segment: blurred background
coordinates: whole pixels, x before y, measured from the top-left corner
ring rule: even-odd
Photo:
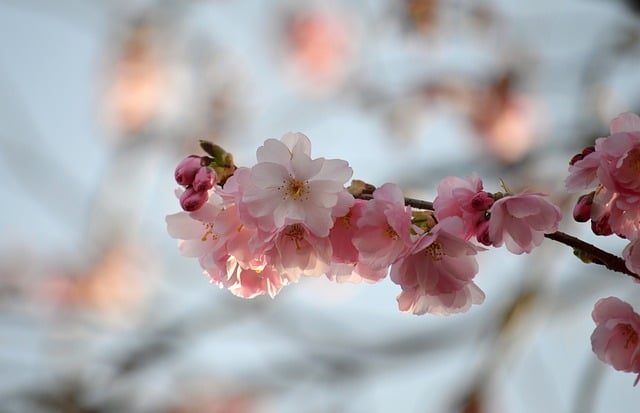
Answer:
[[[598,298],[616,295],[640,309],[640,292],[630,279],[578,261],[569,248],[549,241],[530,255],[515,257],[501,250],[481,254],[477,283],[487,294],[485,303],[460,316],[410,316],[397,311],[399,287],[386,280],[374,285],[334,284],[325,279],[308,279],[284,289],[277,298],[240,299],[209,284],[195,260],[182,257],[166,232],[164,216],[179,211],[172,171],[181,158],[197,151],[198,138],[214,141],[234,154],[237,165],[252,166],[256,148],[267,138],[302,130],[313,141],[313,156],[349,160],[356,178],[375,184],[398,182],[409,196],[433,200],[437,183],[443,176],[481,173],[487,190],[496,191],[501,177],[515,190],[526,188],[547,192],[566,212],[562,229],[619,255],[625,242],[592,236],[587,225],[572,224],[570,212],[576,198],[562,191],[570,157],[608,132],[608,122],[623,111],[640,112],[640,2],[636,0],[540,0],[533,2],[498,0],[379,0],[361,1],[160,0],[154,1],[0,0],[0,233],[0,412],[164,412],[168,413],[323,412],[576,412],[637,411],[640,391],[632,387],[634,376],[605,367],[591,352],[592,308]]]

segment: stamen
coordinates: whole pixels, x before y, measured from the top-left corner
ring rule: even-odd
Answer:
[[[218,239],[218,235],[217,235],[213,232],[214,224],[212,223],[203,223],[203,224],[205,231],[202,236],[201,241],[203,241],[203,242],[208,240],[209,235],[211,235],[212,239],[214,240]]]
[[[389,225],[388,225],[384,233],[385,236],[392,239],[394,241],[399,239],[399,236],[395,230]]]
[[[292,239],[295,242],[297,251],[301,249],[300,242],[304,239],[305,231],[304,227],[300,224],[294,224],[289,226],[288,226],[285,232],[285,235]]]
[[[430,255],[431,257],[434,261],[438,261],[442,260],[443,256],[445,255],[442,251],[442,246],[438,242],[434,242],[424,249],[425,254]]]
[[[630,345],[635,347],[638,343],[639,338],[637,333],[630,324],[623,324],[619,326],[621,335],[626,338],[624,349],[628,349]]]

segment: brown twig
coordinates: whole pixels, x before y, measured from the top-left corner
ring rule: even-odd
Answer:
[[[623,273],[632,277],[640,281],[640,276],[628,270],[623,259],[613,254],[609,253],[575,237],[559,231],[551,234],[545,234],[545,237],[573,248],[573,249],[581,252],[583,257],[589,258],[591,262],[604,266],[613,271]]]

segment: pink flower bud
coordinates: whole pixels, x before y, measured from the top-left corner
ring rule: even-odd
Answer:
[[[207,191],[213,187],[215,183],[216,179],[216,175],[214,170],[208,167],[201,167],[197,172],[192,182],[193,188],[196,192],[200,192]]]
[[[472,197],[471,202],[471,206],[476,210],[481,211],[485,211],[491,207],[495,201],[491,194],[488,192],[483,191],[478,193]]]
[[[613,231],[609,222],[610,214],[606,214],[598,220],[592,220],[591,225],[592,230],[594,234],[602,236],[607,236],[613,234]]]
[[[201,167],[201,158],[195,155],[191,155],[180,162],[176,168],[174,174],[176,182],[180,185],[186,186],[192,184],[196,175],[196,174]]]
[[[192,212],[197,210],[201,208],[208,199],[208,192],[204,191],[199,192],[194,190],[193,187],[188,187],[185,191],[180,197],[180,204],[183,209],[188,212]]]
[[[478,224],[476,228],[477,228],[476,237],[477,241],[484,245],[489,246],[493,245],[492,244],[489,234],[489,220],[485,220]]]
[[[570,166],[574,165],[575,163],[583,159],[590,154],[596,151],[594,146],[590,146],[585,148],[584,148],[582,152],[573,156],[571,159],[569,163]]]
[[[591,213],[593,201],[594,196],[595,192],[590,192],[592,193],[581,196],[578,200],[573,210],[573,215],[574,219],[578,222],[587,222],[591,217]]]

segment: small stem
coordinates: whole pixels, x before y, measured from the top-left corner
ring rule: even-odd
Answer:
[[[640,275],[633,273],[627,268],[623,259],[613,254],[607,252],[595,246],[563,232],[558,231],[556,232],[543,235],[549,239],[561,243],[583,253],[585,257],[589,258],[593,263],[604,266],[610,270],[628,275],[633,278],[640,281]],[[412,198],[405,198],[405,204],[414,208],[426,210],[434,210],[432,202],[420,200]],[[372,194],[359,194],[356,198],[367,200],[373,199]]]

